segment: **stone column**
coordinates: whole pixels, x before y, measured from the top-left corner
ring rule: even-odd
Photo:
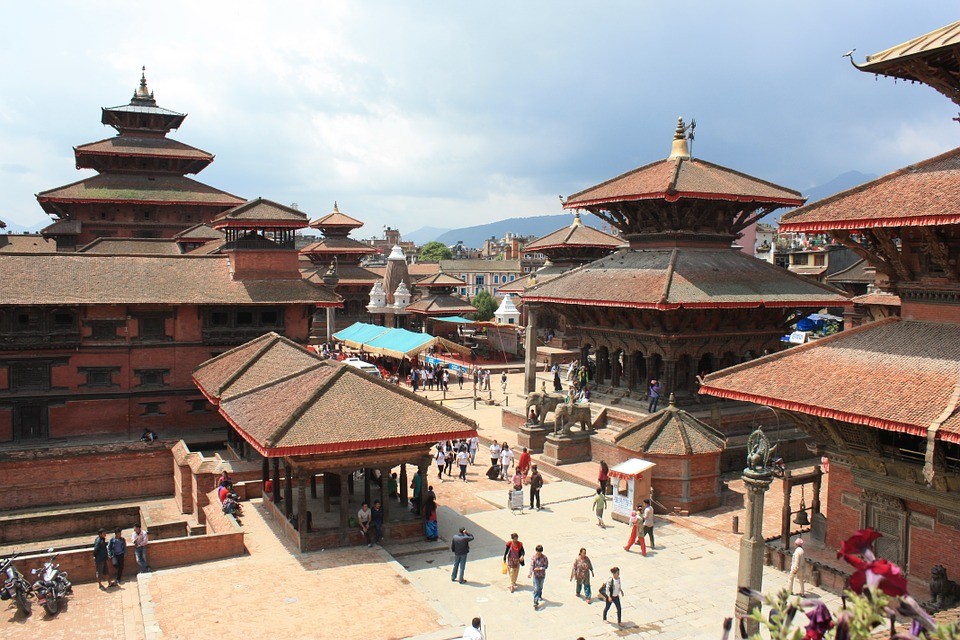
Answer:
[[[371,496],[371,482],[372,468],[364,468],[364,500],[368,505],[372,505]]]
[[[346,543],[349,536],[349,492],[347,479],[350,474],[350,471],[341,470],[339,474],[340,486],[340,531],[341,541]]]
[[[332,343],[332,336],[334,332],[334,320],[335,308],[331,307],[326,307],[326,341],[328,345]]]
[[[528,307],[527,312],[528,323],[526,328],[525,341],[525,368],[524,393],[528,394],[536,391],[537,351],[537,332],[538,308],[532,305],[524,305]]]
[[[399,485],[398,489],[400,498],[400,504],[405,507],[409,504],[408,492],[409,486],[406,467],[406,463],[402,463],[400,466]]]
[[[746,499],[746,526],[740,545],[738,580],[738,590],[734,612],[738,623],[741,619],[749,637],[759,631],[759,624],[747,618],[752,610],[760,606],[760,601],[747,594],[741,593],[739,589],[747,588],[757,592],[761,592],[764,561],[765,545],[762,530],[765,492],[769,489],[773,475],[767,467],[768,450],[765,438],[758,428],[750,437],[748,444],[748,460],[750,464],[744,471],[742,475],[747,492]],[[760,455],[751,460],[757,450],[756,440],[762,440]],[[739,624],[735,624],[735,628],[739,631]]]
[[[654,355],[645,356],[646,372],[646,379],[642,381],[642,387],[645,393],[650,380],[658,378],[659,373],[657,370],[657,357]]]
[[[424,509],[422,508],[425,502],[429,484],[428,480],[429,458],[423,458],[418,465],[418,469],[421,477],[421,492],[419,502],[417,505],[417,509],[419,516],[425,518]]]
[[[637,388],[636,354],[632,353],[624,353],[624,367],[626,375],[626,386],[628,390],[632,391]]]
[[[610,383],[612,387],[619,387],[621,378],[620,359],[620,350],[615,350],[610,358],[610,370],[611,374]]]
[[[590,350],[588,346],[582,346],[580,349],[580,363],[579,361],[580,366],[586,366],[588,360],[589,352]]]
[[[292,470],[289,463],[285,463],[284,468],[285,475],[284,490],[284,502],[285,500],[284,512],[285,516],[289,519],[293,512],[292,499]]]
[[[300,538],[300,548],[304,549],[304,536],[308,533],[307,504],[307,499],[306,492],[307,486],[305,472],[301,470],[298,474],[298,504],[297,509],[298,531]]]
[[[310,480],[311,498],[316,499],[317,497],[317,489],[316,474],[311,472],[310,476]]]
[[[661,397],[669,397],[669,395],[675,392],[676,378],[677,360],[671,359],[663,361],[663,368],[661,385],[662,389],[661,393]]]
[[[279,458],[273,458],[273,497],[274,505],[277,506],[281,503],[281,499],[280,470],[279,469]]]

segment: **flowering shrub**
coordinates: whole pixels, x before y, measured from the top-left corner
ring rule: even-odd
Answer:
[[[748,595],[764,602],[771,610],[765,618],[759,607],[751,613],[751,618],[767,630],[769,638],[777,640],[858,640],[876,637],[883,627],[889,625],[889,638],[901,640],[960,640],[960,622],[940,625],[907,593],[907,580],[899,566],[874,555],[873,543],[882,535],[871,528],[857,532],[843,543],[836,557],[844,559],[856,569],[848,582],[848,588],[844,593],[842,610],[834,616],[823,602],[793,597],[784,589],[773,598],[748,589],[742,590]],[[806,616],[808,624],[802,628],[794,623],[798,611]],[[724,640],[728,638],[733,622],[728,618],[724,625]],[[765,636],[758,633],[751,636],[751,640],[758,640]],[[907,621],[899,624],[897,618]]]

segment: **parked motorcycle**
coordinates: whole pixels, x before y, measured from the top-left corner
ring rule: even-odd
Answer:
[[[25,615],[31,615],[31,604],[30,599],[33,594],[31,585],[16,568],[13,563],[19,554],[15,553],[8,558],[0,560],[0,576],[5,576],[0,587],[0,600],[14,599],[19,610]]]
[[[58,554],[53,556],[39,569],[33,569],[32,574],[39,576],[38,580],[34,583],[33,588],[38,604],[42,605],[49,615],[56,615],[60,608],[60,603],[68,594],[72,593],[72,585],[68,579],[68,572],[59,570],[59,564],[54,564]],[[52,553],[54,549],[48,549],[48,553]]]

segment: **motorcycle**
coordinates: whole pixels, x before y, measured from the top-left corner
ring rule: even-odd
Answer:
[[[0,576],[5,576],[0,587],[0,600],[6,600],[13,599],[21,612],[25,615],[30,615],[31,611],[30,599],[33,594],[31,585],[16,568],[13,563],[19,554],[15,553],[8,558],[0,560]]]
[[[39,569],[32,570],[33,574],[39,576],[33,587],[38,603],[43,606],[49,615],[56,615],[59,610],[61,601],[72,592],[72,585],[68,579],[68,572],[59,570],[59,564],[53,564],[59,554],[55,554]],[[49,549],[47,553],[52,553],[54,549]]]

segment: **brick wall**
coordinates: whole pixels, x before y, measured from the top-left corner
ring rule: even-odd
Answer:
[[[7,488],[0,492],[0,511],[35,507],[135,499],[143,497],[168,496],[173,493],[172,458],[169,447],[162,440],[148,445],[139,442],[122,444],[80,447],[53,447],[45,449],[3,452],[0,456],[0,487]]]
[[[843,504],[842,497],[844,493],[859,498],[861,490],[855,486],[852,474],[849,468],[832,460],[830,461],[826,503],[826,513],[828,517],[828,523],[826,531],[826,548],[838,549],[843,541],[860,528],[861,518],[859,510]]]
[[[140,509],[136,507],[127,507],[111,508],[105,507],[100,509],[71,512],[63,512],[59,511],[0,518],[0,543],[7,544],[45,540],[91,534],[91,537],[100,527],[112,532],[117,526],[127,530],[140,521]]]
[[[960,546],[960,530],[938,521],[937,510],[926,505],[908,502],[906,506],[911,513],[919,514],[922,524],[911,517],[911,526],[909,526],[909,571],[912,576],[925,580],[930,579],[933,566],[940,564],[946,568],[949,578],[956,581],[960,578],[960,555],[956,551]],[[927,528],[927,524],[933,524],[932,529]]]

